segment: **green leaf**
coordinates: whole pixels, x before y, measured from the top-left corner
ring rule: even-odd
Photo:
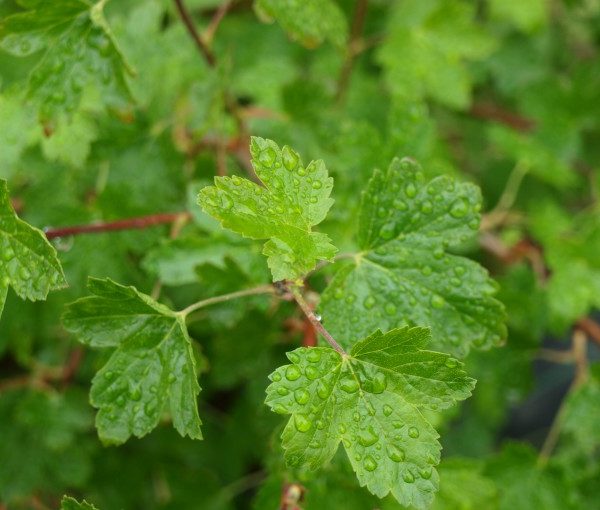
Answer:
[[[175,427],[181,435],[197,439],[202,438],[196,400],[200,390],[197,380],[197,370],[191,343],[183,317],[133,288],[120,285],[111,280],[89,278],[88,288],[94,295],[79,300],[69,305],[63,317],[63,325],[84,344],[101,349],[114,348],[114,352],[93,379],[90,397],[91,404],[99,410],[96,417],[96,425],[100,437],[104,442],[117,444],[125,442],[131,435],[142,437],[154,429],[165,411],[169,411]]]
[[[491,510],[497,509],[497,490],[494,483],[482,474],[482,464],[472,459],[452,458],[445,458],[439,468],[440,477],[442,482],[432,508],[436,510],[470,510],[480,508]]]
[[[347,37],[347,22],[344,14],[334,0],[256,0],[254,4],[257,14],[265,21],[276,19],[291,37],[310,49],[318,46],[326,39],[340,47],[344,45]]]
[[[206,212],[220,221],[224,227],[253,239],[269,239],[264,246],[263,252],[267,257],[274,281],[298,278],[314,268],[318,260],[331,260],[337,251],[326,234],[311,231],[311,227],[323,221],[334,200],[329,198],[333,183],[322,160],[312,161],[306,168],[295,151],[285,145],[282,150],[271,140],[253,137],[250,148],[255,171],[265,187],[235,176],[215,178],[215,185],[201,189],[198,202]]]
[[[499,510],[529,510],[533,508],[542,508],[548,510],[563,510],[573,508],[569,503],[570,488],[566,486],[561,478],[549,468],[542,468],[537,465],[537,453],[529,444],[508,444],[499,455],[491,460],[486,468],[485,474],[495,481],[499,496]]]
[[[20,0],[21,5],[27,10],[7,17],[0,22],[0,47],[14,55],[24,57],[39,52],[44,52],[31,74],[27,94],[39,104],[40,114],[44,120],[50,120],[65,112],[71,113],[78,107],[85,87],[89,85],[100,87],[103,101],[111,107],[122,107],[129,103],[130,96],[123,69],[130,71],[114,39],[103,14],[104,0],[91,4],[85,0],[66,0],[58,2],[48,2],[44,0]]]
[[[434,0],[408,0],[397,3],[389,16],[388,27],[389,35],[379,49],[378,58],[386,72],[387,82],[393,94],[409,100],[417,100],[430,97],[452,108],[464,109],[469,105],[472,80],[465,61],[481,59],[488,55],[493,47],[493,41],[483,28],[474,23],[475,7],[472,3],[463,1],[441,2]]]
[[[359,244],[362,252],[341,267],[322,296],[321,310],[326,326],[345,347],[378,328],[387,330],[405,325],[431,326],[434,347],[465,355],[472,344],[482,347],[498,344],[506,334],[502,304],[491,296],[497,288],[485,269],[473,261],[446,251],[473,238],[479,227],[480,191],[475,185],[457,182],[443,175],[426,183],[418,166],[409,160],[394,159],[387,172],[376,170],[363,196],[359,221]]]
[[[84,500],[80,503],[72,497],[64,496],[61,502],[61,510],[98,510],[94,506],[88,503]]]
[[[312,469],[318,468],[332,459],[341,441],[361,485],[381,498],[390,493],[402,504],[427,509],[438,486],[438,476],[433,466],[438,465],[441,447],[437,440],[438,434],[421,413],[421,409],[444,409],[469,396],[475,381],[467,377],[460,362],[446,354],[422,350],[431,338],[427,328],[402,328],[383,334],[379,331],[355,344],[349,355],[342,355],[329,348],[300,348],[287,354],[292,364],[278,368],[270,377],[273,382],[267,389],[266,402],[275,413],[293,414],[282,434],[286,460],[289,466],[307,465]]]
[[[18,218],[11,204],[6,181],[0,179],[0,315],[3,309],[9,285],[23,299],[28,299],[33,301],[46,299],[49,291],[65,287],[66,283],[61,266],[54,248],[46,239],[43,233]]]

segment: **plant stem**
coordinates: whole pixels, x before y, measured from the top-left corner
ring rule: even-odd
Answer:
[[[253,288],[234,292],[226,294],[205,299],[197,302],[178,312],[178,314],[184,317],[197,310],[204,307],[242,297],[261,294],[274,294],[275,290],[273,286],[269,284],[270,285],[263,285]]]
[[[583,330],[577,329],[573,332],[572,343],[572,353],[576,366],[576,371],[574,379],[560,406],[540,451],[538,458],[538,466],[543,468],[547,464],[558,442],[566,410],[566,403],[570,395],[586,381],[588,369],[587,350],[587,337]]]
[[[504,190],[497,204],[494,209],[484,216],[481,226],[481,230],[490,230],[503,224],[508,214],[516,199],[523,179],[529,170],[529,166],[521,161],[518,161],[511,173],[508,179]]]
[[[343,348],[339,345],[333,337],[325,328],[317,318],[306,301],[304,299],[297,286],[289,285],[288,287],[295,300],[302,310],[313,326],[326,340],[331,346],[335,350],[342,355],[347,355]]]
[[[363,28],[368,6],[368,0],[357,0],[354,13],[351,30],[346,51],[346,56],[342,68],[338,82],[336,95],[336,99],[338,103],[342,102],[346,93],[351,75],[355,57],[357,53],[357,47]]]
[[[530,132],[535,129],[535,122],[531,119],[522,116],[516,113],[506,110],[499,106],[491,103],[475,103],[469,112],[471,116],[485,120],[489,120],[501,124],[503,124],[516,131],[525,133]]]
[[[216,58],[211,50],[197,31],[192,18],[185,5],[183,0],[174,0],[181,19],[190,35],[194,41],[199,51],[210,67],[216,67]]]
[[[217,30],[222,20],[232,6],[235,0],[227,0],[220,5],[216,11],[209,25],[204,32],[204,41],[210,46]]]
[[[45,234],[48,239],[84,234],[135,229],[144,229],[152,226],[180,221],[184,218],[189,219],[191,216],[189,212],[183,211],[175,213],[164,213],[140,217],[119,220],[112,222],[90,224],[58,228],[54,229],[50,228],[45,229]]]

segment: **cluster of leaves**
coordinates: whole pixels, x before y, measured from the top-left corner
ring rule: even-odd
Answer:
[[[592,316],[600,304],[600,220],[598,207],[600,119],[598,46],[600,7],[597,2],[479,1],[256,0],[252,2],[208,0],[168,1],[11,0],[0,4],[0,428],[0,507],[77,509],[146,508],[268,509],[584,508],[594,506],[600,473],[599,397],[598,330]],[[551,359],[570,362],[571,373],[558,364],[538,367],[550,335],[565,337],[569,353],[551,352]],[[52,226],[97,223],[94,235],[58,235]],[[518,424],[521,405],[545,420]],[[134,217],[128,231],[111,222]]]

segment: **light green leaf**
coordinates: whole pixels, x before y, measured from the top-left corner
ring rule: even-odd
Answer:
[[[80,503],[72,497],[64,496],[61,502],[61,510],[98,510],[94,506],[88,503],[84,500]]]
[[[175,427],[181,435],[197,439],[202,438],[196,398],[200,391],[192,346],[183,317],[133,288],[120,285],[111,280],[89,278],[88,288],[94,295],[79,300],[69,305],[63,317],[63,323],[67,330],[75,334],[81,342],[92,347],[115,349],[108,361],[94,377],[90,395],[91,404],[98,409],[96,424],[100,438],[107,443],[123,444],[132,434],[140,438],[155,429],[164,411],[169,411]]]
[[[402,328],[383,334],[379,331],[355,344],[349,355],[342,355],[330,348],[300,348],[287,354],[292,364],[278,368],[270,377],[273,382],[267,389],[266,402],[275,413],[293,414],[282,435],[286,461],[291,466],[307,465],[314,470],[331,460],[341,440],[360,483],[377,496],[383,497],[391,492],[399,503],[427,509],[438,486],[438,475],[434,468],[439,462],[441,447],[437,440],[438,434],[421,413],[419,409],[444,409],[468,397],[475,381],[467,377],[460,362],[445,354],[422,350],[431,337],[427,328]]]
[[[256,173],[265,187],[236,176],[215,178],[215,185],[201,189],[198,202],[206,212],[220,221],[224,227],[253,239],[269,239],[264,246],[263,252],[267,257],[274,281],[298,278],[314,268],[318,260],[331,260],[337,250],[331,243],[329,237],[322,233],[312,232],[311,228],[323,221],[333,202],[329,197],[333,183],[322,160],[312,161],[306,168],[295,151],[285,145],[282,150],[272,141],[253,136],[251,144],[252,163]]]
[[[61,266],[54,248],[46,239],[43,233],[18,218],[11,204],[6,181],[0,179],[0,315],[3,309],[9,285],[23,299],[28,299],[33,301],[46,299],[49,291],[65,287],[66,283]]]
[[[530,446],[522,443],[508,444],[498,456],[490,460],[485,473],[489,477],[495,481],[499,496],[499,510],[528,510],[535,508],[550,510],[562,510],[574,508],[569,502],[571,490],[555,472],[548,468],[543,468],[537,465],[537,452]]]
[[[406,0],[396,3],[389,18],[388,27],[389,33],[378,53],[378,57],[385,70],[388,86],[394,94],[409,100],[417,100],[430,97],[450,107],[462,109],[470,104],[471,78],[465,61],[480,59],[488,55],[493,47],[493,41],[485,31],[474,22],[475,6],[466,1],[440,2],[433,0]]]
[[[400,161],[395,159],[386,173],[376,170],[363,196],[359,221],[359,244],[362,252],[341,267],[322,296],[321,310],[327,328],[346,347],[377,328],[387,330],[405,325],[431,326],[434,347],[465,355],[471,346],[486,347],[499,343],[506,334],[502,304],[491,296],[497,288],[485,269],[475,262],[446,251],[473,238],[479,227],[480,192],[476,186],[466,183],[457,183],[447,176],[438,177],[427,183],[417,165],[406,159]]]
[[[102,99],[108,106],[121,107],[129,103],[130,96],[124,75],[127,65],[113,37],[102,11],[106,0],[91,4],[85,0],[66,0],[59,2],[50,2],[43,0],[21,0],[21,5],[27,10],[7,17],[0,22],[0,47],[14,55],[25,57],[43,50],[43,54],[30,77],[27,94],[39,104],[40,114],[44,120],[52,119],[64,112],[70,113],[76,109],[81,99],[83,89],[89,85],[99,86],[102,91]]]
[[[317,47],[326,39],[338,46],[343,46],[347,37],[347,22],[343,12],[334,0],[256,0],[254,4],[257,14],[265,21],[276,19],[290,36],[309,48]]]

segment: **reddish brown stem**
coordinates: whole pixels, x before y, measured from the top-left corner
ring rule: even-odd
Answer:
[[[586,333],[591,340],[600,345],[600,324],[588,317],[583,318],[578,320],[575,326]]]
[[[357,53],[357,47],[361,37],[368,6],[368,0],[357,0],[350,34],[347,47],[345,60],[343,64],[338,83],[336,96],[336,100],[341,103],[343,101],[351,76],[355,57]]]
[[[475,103],[470,110],[470,114],[474,117],[499,123],[507,126],[514,130],[521,132],[531,132],[535,127],[535,122],[531,119],[522,116],[516,113],[506,110],[499,106],[491,103]]]
[[[48,239],[84,234],[136,229],[143,229],[157,225],[172,223],[183,217],[187,218],[191,217],[190,213],[184,211],[173,213],[164,213],[140,217],[119,220],[112,222],[100,223],[48,229],[45,230],[45,234]]]
[[[213,53],[196,29],[194,22],[191,16],[182,0],[174,0],[181,19],[190,35],[194,41],[199,51],[210,67],[216,67],[216,60]]]

